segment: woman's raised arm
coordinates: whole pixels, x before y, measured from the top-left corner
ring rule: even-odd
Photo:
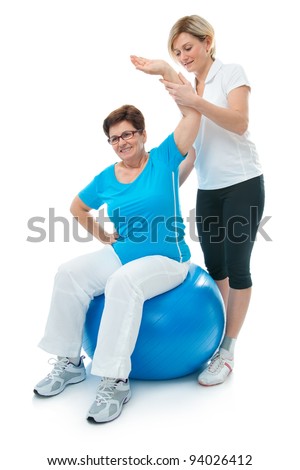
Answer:
[[[182,117],[174,132],[174,138],[179,151],[184,155],[189,151],[196,137],[200,124],[201,114],[192,107],[188,107],[180,104],[177,104],[182,114]],[[131,55],[130,57],[131,61],[138,71],[139,70],[151,75],[161,75],[162,77],[161,81],[163,84],[171,82],[182,86],[195,93],[187,79],[180,73],[178,74],[165,60],[153,60]]]

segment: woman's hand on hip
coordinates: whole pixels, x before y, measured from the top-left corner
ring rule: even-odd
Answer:
[[[111,234],[105,232],[105,239],[102,240],[102,243],[111,245],[115,243],[119,237],[118,233],[116,232],[115,232]]]

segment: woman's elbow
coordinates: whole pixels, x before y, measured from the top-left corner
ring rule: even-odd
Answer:
[[[75,217],[80,217],[83,215],[89,214],[89,213],[91,210],[92,209],[85,204],[83,202],[77,195],[73,200],[70,206],[70,210],[71,214]]]
[[[248,119],[244,119],[246,120],[240,120],[237,127],[236,127],[235,131],[238,135],[242,136],[246,131],[247,133],[249,123]]]
[[[76,196],[71,203],[70,207],[69,211],[70,210],[71,213],[75,218],[78,214],[78,197]]]
[[[188,158],[191,164],[194,165],[196,158],[196,152],[194,147],[193,147],[189,150],[188,154],[187,158]]]
[[[243,135],[248,130],[249,120],[248,113],[246,113],[240,117],[239,122],[239,126],[238,133],[239,135]]]

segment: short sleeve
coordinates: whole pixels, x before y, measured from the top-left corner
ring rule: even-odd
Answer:
[[[232,64],[227,66],[227,68],[226,73],[224,77],[224,81],[223,85],[225,89],[226,94],[228,95],[232,90],[241,86],[248,86],[250,89],[250,84],[248,79],[244,70],[240,65],[236,64]]]
[[[89,207],[93,209],[97,209],[104,204],[101,193],[101,188],[98,186],[101,186],[100,181],[101,183],[101,174],[97,176],[89,183],[89,184],[78,193],[78,197]]]
[[[185,158],[180,152],[175,142],[174,133],[172,133],[156,148],[151,150],[152,158],[158,158],[161,162],[165,162],[172,170],[176,169]]]

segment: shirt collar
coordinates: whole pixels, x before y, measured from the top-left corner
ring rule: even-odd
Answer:
[[[206,84],[213,79],[218,72],[221,68],[223,64],[219,59],[215,59],[210,68],[208,74],[206,78],[205,83]]]

